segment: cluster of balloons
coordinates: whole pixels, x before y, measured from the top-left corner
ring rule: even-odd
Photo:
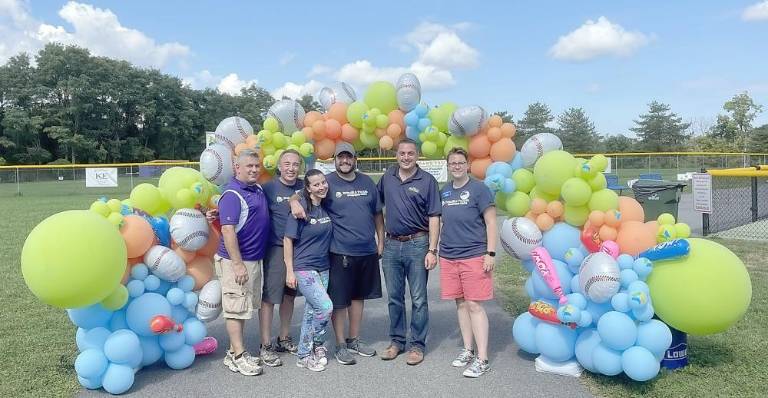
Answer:
[[[540,134],[530,138],[511,162],[494,162],[488,167],[485,182],[496,194],[497,205],[513,215],[501,225],[501,243],[507,252],[522,261],[523,267],[532,274],[524,287],[531,300],[529,310],[516,318],[513,328],[514,339],[524,351],[541,355],[543,362],[567,369],[574,360],[589,371],[611,376],[623,373],[634,380],[647,381],[659,374],[660,364],[673,339],[669,326],[686,333],[701,335],[722,332],[742,318],[751,301],[751,284],[744,264],[728,249],[716,243],[690,237],[690,226],[677,222],[671,214],[663,214],[656,220],[646,221],[642,206],[633,198],[619,196],[607,189],[603,172],[607,161],[601,154],[588,159],[578,159],[562,150],[559,139],[551,135]]]

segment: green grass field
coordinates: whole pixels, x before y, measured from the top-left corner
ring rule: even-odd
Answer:
[[[753,292],[751,306],[743,319],[724,333],[707,336],[688,336],[689,366],[673,372],[663,370],[660,376],[646,383],[635,382],[623,375],[616,377],[606,377],[585,372],[582,380],[594,395],[606,397],[708,397],[712,396],[751,397],[765,396],[768,391],[768,285],[768,267],[765,260],[768,255],[768,247],[754,242],[734,240],[718,240],[741,258],[747,266],[751,277]],[[505,255],[498,267],[495,275],[497,292],[501,292],[504,307],[511,315],[516,316],[526,310],[530,301],[525,292],[523,286],[528,275],[517,261]]]

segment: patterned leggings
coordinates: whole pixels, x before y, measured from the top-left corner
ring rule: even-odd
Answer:
[[[309,356],[312,351],[312,344],[319,345],[323,344],[326,338],[326,328],[331,316],[333,309],[332,302],[327,293],[327,289],[329,277],[329,271],[322,272],[312,271],[295,271],[298,289],[306,299],[305,309],[302,321],[300,340],[297,353],[299,358],[303,358]]]

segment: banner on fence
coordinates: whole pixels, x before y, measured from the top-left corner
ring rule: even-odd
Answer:
[[[447,165],[447,161],[444,159],[440,160],[423,160],[417,161],[417,165],[425,171],[431,174],[436,178],[439,183],[447,182],[448,178]]]
[[[118,187],[118,168],[86,168],[86,187]]]
[[[205,135],[206,147],[210,146],[211,144],[216,142],[215,135],[215,133],[213,132],[206,132]]]
[[[703,213],[712,213],[712,176],[707,173],[693,173],[691,181],[692,183],[692,188],[694,208],[695,211]]]

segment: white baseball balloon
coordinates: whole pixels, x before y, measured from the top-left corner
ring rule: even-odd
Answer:
[[[357,96],[353,88],[349,85],[343,82],[339,82],[328,87],[323,87],[320,91],[317,96],[318,101],[324,109],[327,112],[333,104],[337,102],[348,104],[357,101]]]
[[[245,142],[245,141],[249,135],[253,134],[253,129],[250,123],[246,119],[236,116],[223,119],[218,125],[214,133],[214,137],[217,143],[226,144],[232,151],[239,144]]]
[[[398,78],[396,86],[396,95],[398,106],[403,112],[408,112],[414,109],[421,102],[421,85],[416,75],[412,73],[405,73]]]
[[[205,215],[198,210],[189,208],[183,208],[176,211],[170,220],[170,229],[171,237],[178,246],[187,251],[196,251],[202,248],[207,242],[209,238],[209,227]]]
[[[174,251],[169,248],[164,246],[156,245],[149,249],[144,256],[144,262],[153,274],[159,278],[171,282],[176,282],[186,274],[186,267],[184,262]]]
[[[467,106],[455,110],[449,120],[448,128],[450,133],[457,136],[472,136],[481,130],[487,119],[487,115],[484,109],[479,106]]]
[[[290,99],[283,99],[273,104],[269,109],[266,116],[275,118],[278,122],[279,126],[279,130],[285,134],[289,135],[296,131],[300,130],[304,127],[303,122],[305,116],[305,112],[301,105],[295,101]]]
[[[525,141],[520,151],[523,161],[525,167],[533,166],[538,159],[546,153],[551,151],[560,150],[563,148],[561,140],[556,135],[549,133],[540,133],[532,136]]]
[[[221,302],[222,294],[221,284],[219,280],[215,279],[206,283],[199,292],[199,297],[196,310],[196,314],[199,319],[205,322],[209,322],[215,320],[220,315],[222,308]]]
[[[523,217],[512,217],[503,222],[501,230],[501,243],[506,252],[517,259],[526,260],[531,258],[531,250],[541,245],[542,241],[542,233],[536,224],[527,218]]]
[[[579,273],[579,288],[585,296],[596,303],[603,303],[608,301],[620,290],[620,272],[618,264],[615,259],[606,253],[600,252],[596,252],[587,256],[582,263]]]
[[[217,185],[222,185],[230,181],[234,174],[233,165],[233,155],[232,151],[228,146],[221,144],[212,144],[203,151],[200,157],[200,171],[204,178]]]

